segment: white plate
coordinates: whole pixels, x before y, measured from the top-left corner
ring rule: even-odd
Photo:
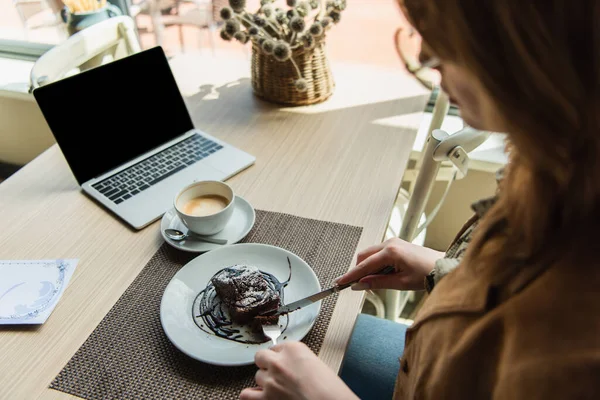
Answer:
[[[255,222],[255,211],[251,205],[244,199],[240,196],[236,196],[232,217],[224,229],[211,237],[222,239],[227,239],[228,245],[236,243],[244,238],[252,228]],[[175,241],[167,237],[164,232],[167,229],[176,229],[186,233],[188,230],[179,217],[173,208],[164,214],[161,221],[161,235],[166,242],[175,248],[186,251],[199,253],[208,251],[223,247],[222,245],[204,242],[192,239],[188,239],[180,241]]]
[[[168,338],[177,348],[190,357],[211,364],[226,366],[248,365],[254,363],[254,355],[259,349],[268,349],[271,343],[249,344],[232,341],[206,332],[198,327],[194,321],[195,316],[192,311],[195,298],[207,285],[211,277],[223,268],[238,264],[254,265],[261,270],[272,274],[282,282],[288,279],[290,271],[286,257],[291,260],[291,280],[284,290],[284,303],[290,303],[320,291],[320,285],[317,276],[306,262],[296,255],[278,247],[260,244],[238,244],[220,248],[201,255],[192,260],[178,271],[167,286],[161,300],[160,315],[162,326]],[[321,301],[289,314],[289,323],[287,328],[282,334],[279,341],[299,341],[310,331],[319,313],[321,305]]]

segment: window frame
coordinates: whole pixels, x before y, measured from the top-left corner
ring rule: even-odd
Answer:
[[[56,45],[41,43],[24,41],[20,40],[0,39],[0,58],[9,58],[30,61],[35,61],[41,57],[46,52]]]

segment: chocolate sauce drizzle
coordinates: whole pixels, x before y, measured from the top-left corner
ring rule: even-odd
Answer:
[[[220,299],[211,280],[210,279],[206,287],[197,295],[194,301],[192,311],[195,324],[203,331],[230,340],[247,344],[260,344],[270,341],[261,332],[257,332],[252,328],[251,323],[243,325],[237,324],[231,320],[227,306]],[[289,284],[292,274],[291,262],[288,256],[289,276],[286,281],[281,282],[272,274],[259,270],[271,288],[280,294],[280,303],[284,305],[284,288]],[[282,333],[287,329],[289,322],[289,315],[282,315],[279,322]],[[223,271],[219,270],[215,275]]]

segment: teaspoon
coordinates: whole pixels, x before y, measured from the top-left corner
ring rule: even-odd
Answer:
[[[219,244],[223,245],[228,243],[226,239],[221,239],[203,236],[192,233],[185,233],[179,230],[175,229],[166,229],[164,232],[166,236],[175,241],[181,241],[190,238],[193,240],[197,240],[215,244]]]

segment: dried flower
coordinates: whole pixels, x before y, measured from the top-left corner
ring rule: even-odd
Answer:
[[[227,0],[230,5],[220,8],[220,15],[225,24],[220,32],[221,38],[228,41],[234,39],[241,43],[246,43],[251,40],[253,45],[264,54],[269,54],[279,61],[289,60],[293,55],[293,51],[307,49],[313,49],[323,38],[327,30],[340,21],[342,11],[347,7],[347,0],[286,0],[286,4],[291,8],[276,7],[275,0],[260,0],[260,9],[254,13],[246,11],[248,0]],[[312,11],[318,9],[322,12],[318,16],[310,15]],[[326,6],[324,10],[320,9],[324,2]],[[300,76],[297,65],[296,70]]]
[[[269,18],[274,14],[274,10],[272,6],[270,5],[266,5],[262,7],[263,14],[268,18]]]
[[[303,18],[299,17],[294,17],[296,18],[291,19],[289,25],[291,30],[295,32],[302,32],[305,28],[305,22]]]
[[[340,12],[336,10],[333,10],[329,12],[329,16],[336,25],[340,20],[341,18],[341,14]]]
[[[345,10],[347,5],[346,0],[331,0],[326,2],[326,11],[329,12],[332,10],[341,11]]]
[[[321,24],[321,23],[316,22],[312,24],[309,29],[310,34],[317,37],[322,35],[324,31],[323,27]]]
[[[262,27],[266,26],[267,24],[267,23],[266,19],[259,15],[255,15],[254,18],[254,22],[257,26]]]
[[[330,28],[333,22],[331,18],[329,17],[323,17],[320,21],[320,23],[324,29],[326,29]]]
[[[301,78],[299,79],[297,79],[294,84],[295,84],[296,89],[300,92],[306,92],[308,89],[308,83],[305,79]]]
[[[225,7],[220,10],[220,15],[223,20],[228,20],[232,18],[234,12],[232,8],[228,7]]]
[[[308,2],[306,1],[303,1],[299,2],[296,8],[297,11],[300,16],[304,17],[308,15],[310,13],[311,9],[311,8]]]
[[[229,0],[229,3],[231,7],[234,11],[239,12],[243,11],[246,5],[246,0]]]
[[[302,36],[301,40],[302,44],[305,49],[311,49],[315,47],[315,37],[309,34],[306,34]]]
[[[275,18],[278,23],[282,25],[286,24],[288,21],[286,13],[282,10],[278,11],[277,12]]]
[[[280,42],[277,42],[273,50],[273,54],[274,58],[281,62],[289,60],[291,56],[291,50],[290,45],[286,42],[282,41],[278,41]]]
[[[236,32],[240,31],[240,24],[237,20],[233,19],[231,19],[226,21],[224,29],[227,33],[231,36],[235,35]]]
[[[240,42],[240,43],[245,44],[249,41],[249,37],[247,33],[242,31],[239,31],[235,33],[233,37]]]
[[[220,32],[220,38],[226,41],[230,41],[232,39],[231,35],[228,34],[225,30],[226,29],[222,29]]]
[[[267,40],[264,40],[261,46],[262,49],[264,53],[268,55],[273,54],[274,49],[276,44],[275,43],[274,41],[270,39],[265,39]]]

